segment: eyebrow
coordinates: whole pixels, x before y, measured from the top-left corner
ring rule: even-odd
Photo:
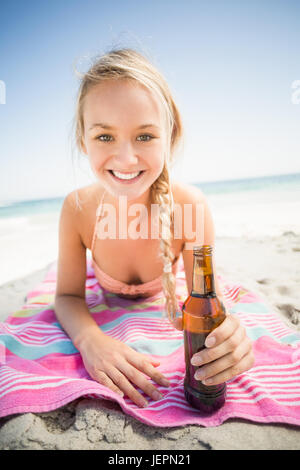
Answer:
[[[115,129],[114,127],[109,125],[105,123],[93,123],[89,128],[89,130],[91,130],[96,127],[100,127],[105,129],[109,129],[111,130]],[[149,124],[144,124],[138,127],[137,129],[143,129],[149,127],[154,127],[159,129],[159,126],[156,125],[151,123],[147,123]]]

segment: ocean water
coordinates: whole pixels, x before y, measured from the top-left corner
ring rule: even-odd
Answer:
[[[266,200],[278,200],[278,198],[288,201],[299,201],[300,189],[300,173],[295,174],[279,175],[254,178],[230,180],[223,181],[191,183],[201,189],[207,197],[214,196],[232,196],[227,200],[234,199],[238,200],[241,195],[245,194],[247,198],[254,201],[258,198]],[[23,217],[28,217],[36,215],[56,213],[60,211],[63,201],[63,197],[56,197],[56,198],[16,201],[12,200],[6,201],[0,201],[0,219],[7,219]]]
[[[300,173],[297,174],[281,175],[238,180],[198,183],[192,183],[200,188],[206,197],[214,220],[216,237],[241,237],[250,238],[254,237],[277,236],[290,231],[300,235]],[[59,216],[63,201],[63,197],[23,201],[0,201],[0,257],[1,261],[0,276],[0,285],[11,280],[21,277],[43,267],[58,258],[58,240]]]
[[[227,194],[245,192],[252,193],[256,191],[266,191],[273,193],[278,191],[291,192],[295,191],[299,193],[300,189],[300,173],[296,173],[292,174],[278,175],[244,179],[240,179],[202,183],[194,183],[198,186],[207,194]]]
[[[44,199],[40,199],[21,201],[0,201],[0,218],[10,218],[19,217],[37,214],[50,213],[60,211],[63,201],[63,197],[57,197],[59,198]]]
[[[300,234],[300,173],[295,174],[281,175],[230,181],[197,184],[206,195],[214,220],[217,237],[227,236],[236,237],[242,236],[248,238],[266,236],[278,236],[288,231]]]

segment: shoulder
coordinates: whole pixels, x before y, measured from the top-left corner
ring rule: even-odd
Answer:
[[[195,185],[182,183],[175,183],[172,187],[175,209],[176,214],[176,204],[181,209],[178,214],[178,217],[181,222],[181,228],[184,242],[192,245],[197,242],[197,244],[214,244],[215,232],[213,218],[208,202],[205,195],[201,189]]]
[[[96,216],[96,211],[100,203],[101,197],[105,189],[96,184],[92,184],[74,190],[67,194],[64,199],[61,214],[61,219],[67,219],[79,235],[84,246],[89,247],[91,243],[91,238]]]
[[[200,188],[194,185],[180,182],[172,182],[172,188],[174,203],[177,203],[181,205],[191,203],[191,204],[205,202],[206,199],[205,196]]]
[[[69,208],[71,210],[78,215],[84,212],[85,214],[88,209],[95,207],[95,205],[99,204],[102,195],[105,189],[101,187],[95,183],[91,184],[74,190],[67,194],[64,200],[64,204],[66,204]]]

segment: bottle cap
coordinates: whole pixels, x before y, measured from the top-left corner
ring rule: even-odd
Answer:
[[[212,254],[213,247],[210,245],[196,245],[194,246],[193,247],[193,253],[202,254],[208,254],[208,255]]]

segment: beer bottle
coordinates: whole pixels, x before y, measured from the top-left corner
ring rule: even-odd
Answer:
[[[198,367],[191,364],[191,359],[194,354],[204,349],[205,340],[209,333],[223,322],[226,316],[224,307],[222,303],[216,295],[214,283],[214,278],[212,258],[212,247],[209,245],[193,246],[193,273],[192,290],[182,307],[182,315],[184,340],[186,371],[184,383],[184,390],[186,399],[193,407],[197,408],[205,413],[209,413],[213,412],[225,404],[226,388],[226,383],[209,386],[204,385],[201,381],[194,378],[194,375]]]

